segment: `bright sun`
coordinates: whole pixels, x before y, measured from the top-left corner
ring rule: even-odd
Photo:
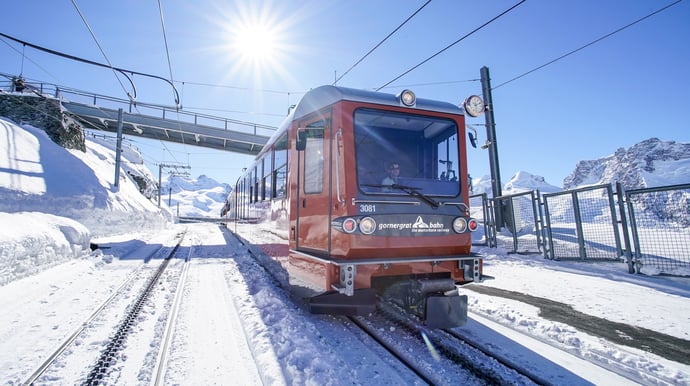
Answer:
[[[239,28],[234,39],[234,49],[242,56],[244,60],[255,61],[263,61],[269,59],[274,56],[276,48],[276,40],[271,30],[265,26],[259,25],[248,25]]]
[[[290,32],[294,25],[294,18],[281,17],[287,10],[265,3],[258,5],[254,2],[237,2],[233,8],[219,12],[217,21],[217,25],[221,28],[224,45],[222,49],[226,54],[223,59],[228,61],[228,77],[249,77],[256,82],[267,80],[273,77],[283,77],[288,75],[285,65],[290,58],[291,45],[288,44]]]

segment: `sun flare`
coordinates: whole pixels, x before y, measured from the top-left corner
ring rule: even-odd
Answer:
[[[260,61],[272,58],[276,50],[276,40],[275,33],[266,26],[257,24],[258,25],[247,25],[239,28],[234,39],[233,48],[243,59],[253,61]]]
[[[217,47],[219,54],[218,60],[227,67],[227,74],[225,79],[234,83],[251,81],[256,87],[266,82],[280,81],[288,78],[292,75],[287,69],[293,62],[297,47],[293,42],[296,25],[301,19],[300,13],[280,2],[273,3],[243,2],[235,2],[226,7],[220,7],[212,17],[212,24],[217,27],[214,38],[220,38],[221,46]]]

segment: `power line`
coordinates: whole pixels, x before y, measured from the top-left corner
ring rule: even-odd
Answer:
[[[412,87],[433,86],[440,85],[455,84],[459,83],[476,82],[481,80],[478,77],[473,79],[461,80],[447,81],[427,82],[423,83],[407,84],[403,84],[392,86],[387,86],[378,89],[389,88],[408,88]]]
[[[0,32],[0,36],[7,38],[19,43],[41,51],[72,60],[84,63],[111,69],[119,72],[123,75],[128,78],[128,79],[134,88],[134,84],[127,74],[138,75],[158,79],[168,83],[173,89],[175,96],[175,102],[179,107],[179,96],[174,84],[167,79],[160,76],[112,66],[108,64],[105,64],[90,60],[75,56],[36,45]],[[136,96],[136,90],[135,92],[135,98]]]
[[[525,2],[527,0],[522,0],[511,7],[488,21],[444,48],[431,56],[398,76],[387,83],[383,85],[376,89],[377,91],[389,85],[415,69],[419,67],[442,53],[453,46],[465,39],[494,21],[498,19],[514,9]]]
[[[174,90],[176,107],[180,107],[179,102],[179,95],[174,83],[202,86],[208,87],[227,88],[248,91],[256,91],[264,93],[270,93],[290,96],[294,95],[305,94],[307,91],[286,91],[252,88],[218,84],[214,84],[198,82],[173,81],[157,75],[137,71],[129,69],[121,68],[87,59],[51,49],[31,43],[4,33],[0,32],[0,36],[26,46],[57,56],[71,60],[114,70],[119,72],[127,78],[134,89],[134,96],[136,99],[136,91],[134,83],[127,74],[138,75],[158,79],[168,83]],[[29,58],[26,58],[53,78],[57,77],[44,69],[37,63]],[[19,54],[25,56],[22,52],[13,47],[4,39],[0,39],[9,47]],[[131,101],[131,96],[127,94],[129,96]]]
[[[334,81],[334,85],[358,65],[368,56],[381,45],[404,25],[421,11],[425,7],[432,1],[429,0],[419,8],[402,23],[390,33],[374,47],[371,49],[361,58],[347,70],[339,77]]]
[[[165,26],[163,14],[162,5],[160,0],[158,0],[159,11],[164,41],[167,60],[170,76],[170,80],[172,84],[173,82],[173,76],[171,63],[169,51]]]
[[[669,4],[662,8],[649,14],[630,23],[591,42],[584,45],[561,56],[524,73],[500,84],[491,88],[492,90],[496,89],[532,73],[571,55],[597,43],[613,35],[638,23],[667,9],[681,2],[683,0],[678,0],[673,3]]]
[[[266,93],[271,93],[284,95],[299,94],[303,94],[307,91],[284,91],[265,89],[260,89],[248,87],[243,87],[230,85],[216,84],[197,82],[180,81],[176,81],[176,83],[191,85],[219,88],[224,88],[240,90],[245,91],[256,91]]]
[[[57,80],[58,78],[50,72],[34,61],[30,58],[25,55],[25,50],[26,44],[22,44],[22,50],[21,52],[4,39],[0,39],[4,43],[11,49],[20,55],[22,59],[22,66],[21,70],[20,75],[23,75],[23,67],[25,59],[29,61],[33,64],[38,68],[50,76]],[[3,37],[7,36],[1,33],[0,33]]]
[[[77,5],[75,0],[72,0],[72,3],[76,10],[86,27],[103,56],[108,64],[107,68],[110,68],[126,95],[133,101],[133,98],[122,83],[115,70],[102,47],[101,46],[93,31],[86,20],[84,16]]]

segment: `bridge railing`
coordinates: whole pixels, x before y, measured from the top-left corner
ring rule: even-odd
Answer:
[[[43,82],[25,82],[25,88],[23,92],[33,92],[77,103],[87,104],[104,108],[122,109],[126,112],[189,123],[197,125],[205,125],[216,129],[240,131],[250,134],[270,137],[276,131],[276,127],[201,113],[182,110],[172,106],[167,106],[108,96]],[[0,90],[7,92],[15,92],[15,87],[13,81],[15,77],[11,75],[0,73]]]

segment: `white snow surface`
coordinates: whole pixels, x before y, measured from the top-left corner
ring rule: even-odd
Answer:
[[[209,177],[202,175],[195,179],[175,175],[171,175],[164,179],[162,183],[163,200],[169,206],[175,215],[185,217],[219,217],[231,188],[228,184],[220,183]]]
[[[0,200],[0,383],[12,385],[21,384],[69,334],[147,257],[131,255],[147,245],[152,248],[168,235],[179,231],[185,226],[172,223],[170,213],[142,196],[127,175],[121,175],[119,192],[113,188],[114,151],[103,142],[87,141],[87,152],[67,151],[52,143],[41,130],[0,119]],[[166,384],[398,384],[407,382],[360,343],[342,339],[343,334],[326,317],[310,315],[295,305],[278,283],[247,268],[252,260],[248,249],[212,224],[188,225],[192,239],[198,246],[188,274],[190,285],[186,288],[171,352],[172,363],[184,363],[167,370]],[[690,278],[631,275],[623,263],[550,262],[539,255],[510,255],[500,249],[477,248],[485,257],[484,273],[496,278],[479,284],[561,301],[586,314],[657,331],[690,341]],[[665,384],[690,385],[690,366],[580,332],[571,326],[541,318],[536,308],[521,302],[469,292],[470,323],[458,330],[481,337],[488,328],[506,329],[509,339],[523,345],[520,331],[581,358],[595,358],[599,366],[615,368],[625,363],[625,378],[603,378],[594,368],[574,363],[566,368],[575,378],[561,379],[565,359],[540,371],[554,383],[605,384]],[[151,361],[149,342],[142,339],[128,343],[131,360]],[[148,384],[147,374],[121,374],[117,384]],[[52,376],[50,384],[80,384],[78,372],[73,378]],[[542,355],[557,362],[549,353],[531,353],[527,346],[524,363]],[[269,244],[275,240],[258,235],[252,242]],[[90,241],[109,247],[91,252]],[[137,154],[123,154],[137,168]],[[193,196],[188,190],[177,198],[183,200]],[[79,342],[83,347],[103,342]],[[214,189],[205,180],[203,190]],[[217,217],[216,207],[208,215]]]

